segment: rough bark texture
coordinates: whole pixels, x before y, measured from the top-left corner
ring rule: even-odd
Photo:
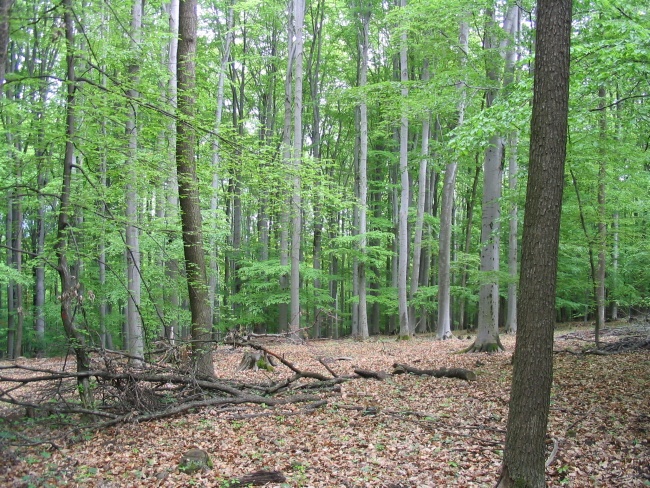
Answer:
[[[66,138],[59,212],[57,222],[57,238],[55,246],[55,251],[57,258],[57,269],[61,282],[61,294],[59,298],[61,306],[61,319],[67,337],[70,342],[75,353],[78,373],[89,371],[90,359],[85,348],[85,334],[78,330],[74,323],[74,314],[72,304],[78,297],[79,282],[76,277],[71,274],[66,255],[68,244],[68,237],[71,230],[70,220],[71,206],[72,170],[74,159],[76,84],[74,46],[75,40],[74,23],[72,9],[72,0],[65,0],[63,4],[65,9],[64,16],[64,22],[66,34],[66,75],[67,81],[66,108]],[[78,376],[78,389],[82,405],[86,407],[92,404],[91,390],[88,377]]]
[[[193,361],[198,372],[204,375],[212,375],[214,371],[211,354],[211,319],[202,234],[202,224],[194,148],[197,139],[193,125],[195,112],[195,65],[197,18],[197,0],[181,0],[179,7],[179,34],[177,75],[179,92],[178,101],[177,138],[176,151],[179,193],[184,250],[192,325],[191,325]]]
[[[572,1],[568,0],[540,0],[538,4],[534,92],[531,132],[529,173],[523,233],[517,344],[514,356],[513,380],[503,465],[499,486],[545,487],[545,437],[548,417],[552,379],[553,337],[559,232],[566,152],[571,18]]]

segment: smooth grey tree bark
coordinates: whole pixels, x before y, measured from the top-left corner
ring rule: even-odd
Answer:
[[[518,273],[518,208],[516,199],[518,178],[518,132],[514,130],[509,133],[507,140],[508,154],[508,189],[510,197],[508,248],[508,267],[509,275],[506,322],[506,331],[510,334],[515,334],[517,329],[517,285],[516,280]],[[516,4],[510,6],[506,18],[504,29],[508,36],[501,42],[502,50],[505,60],[504,88],[514,82],[515,70],[515,64],[517,57],[517,49],[521,20],[521,8]]]
[[[165,258],[164,265],[165,275],[169,284],[165,289],[163,295],[165,303],[164,312],[164,337],[174,345],[179,333],[178,312],[180,305],[179,288],[175,285],[179,282],[180,268],[179,261],[171,253]],[[178,92],[177,72],[178,54],[179,5],[179,0],[171,0],[167,7],[168,19],[168,30],[170,37],[167,48],[167,70],[169,78],[167,85],[167,95],[170,105],[169,111],[176,115]],[[176,122],[172,118],[167,127],[167,146],[173,149],[169,152],[170,172],[164,184],[163,193],[166,197],[166,205],[164,209],[165,224],[170,228],[176,226],[179,220],[179,200],[178,181],[176,167]],[[172,244],[176,238],[172,233],[168,239],[168,243]]]
[[[409,190],[410,186],[408,168],[408,146],[409,120],[405,108],[403,108],[400,123],[399,139],[400,143],[399,171],[400,179],[400,194],[398,219],[398,272],[397,283],[398,295],[399,339],[407,339],[411,337],[409,324],[407,294],[409,255],[408,217],[409,199]],[[401,95],[404,102],[408,95],[408,88],[406,84],[409,78],[408,69],[407,34],[403,27],[400,36],[400,44],[399,65],[400,69]],[[403,10],[406,6],[406,0],[400,0],[400,6]]]
[[[7,57],[7,52],[9,41],[9,22],[12,6],[15,0],[0,0],[0,96],[1,98],[4,86]]]
[[[359,226],[359,251],[361,256],[357,265],[358,295],[358,337],[363,340],[367,339],[369,335],[367,305],[367,294],[366,265],[365,258],[367,250],[367,237],[368,179],[367,165],[368,159],[368,109],[364,91],[367,84],[369,40],[369,30],[370,8],[362,8],[359,14],[361,22],[360,51],[361,57],[359,69],[359,86],[362,90],[361,101],[359,105],[359,190],[358,210]]]
[[[503,465],[497,487],[541,488],[545,486],[545,444],[553,371],[553,339],[555,319],[555,300],[560,223],[566,152],[568,108],[571,23],[572,0],[539,0],[537,8],[534,89],[527,189],[523,230],[517,341],[514,357],[513,375]]]
[[[600,333],[605,324],[605,311],[606,301],[605,290],[607,242],[606,201],[606,175],[605,147],[607,136],[606,101],[606,89],[601,85],[598,90],[600,114],[599,127],[599,135],[601,147],[600,151],[597,196],[598,228],[597,240],[598,258],[597,273],[594,282],[597,311],[595,330],[595,339],[596,347],[599,347],[600,339]]]
[[[291,207],[292,215],[290,290],[290,319],[289,326],[292,334],[297,335],[300,328],[300,254],[302,223],[301,180],[300,172],[301,168],[303,143],[302,138],[303,73],[303,60],[305,0],[293,0],[293,17],[295,34],[294,39],[294,78],[293,131],[293,150],[292,154],[293,188]]]
[[[216,296],[218,281],[218,255],[216,234],[218,227],[218,191],[220,184],[219,172],[221,156],[219,136],[224,104],[224,86],[230,57],[231,47],[234,40],[234,8],[230,3],[226,15],[226,30],[220,65],[220,71],[218,76],[214,134],[212,145],[212,174],[210,206],[211,230],[209,241],[209,267],[210,271],[208,279],[209,285],[209,298],[211,314],[211,324],[215,325],[216,319],[215,311],[218,307]]]
[[[451,327],[451,254],[452,215],[454,204],[454,197],[458,163],[455,159],[446,166],[443,184],[440,220],[438,268],[438,314],[437,339],[445,340],[452,338]],[[459,45],[461,53],[461,67],[465,68],[467,60],[469,29],[469,23],[462,21],[459,27]],[[461,126],[464,121],[466,98],[465,82],[461,81],[456,84],[460,97],[457,108],[458,114],[457,126]]]
[[[135,366],[140,365],[142,361],[135,358],[143,358],[144,350],[144,335],[140,312],[141,292],[141,259],[139,239],[138,216],[138,197],[137,186],[139,179],[137,168],[138,150],[138,131],[136,103],[128,102],[128,115],[126,123],[126,137],[128,141],[128,154],[125,166],[127,176],[125,185],[126,201],[126,208],[125,212],[126,222],[125,234],[127,273],[127,287],[128,295],[125,315],[127,335],[126,342],[126,349],[130,356],[129,363]],[[128,68],[130,87],[127,91],[127,96],[134,100],[140,96],[136,88],[139,78],[139,72],[143,11],[143,0],[133,0],[131,15],[130,48],[133,59]]]
[[[424,223],[425,204],[427,189],[427,172],[429,153],[430,123],[430,113],[427,109],[422,122],[421,148],[420,161],[418,175],[418,191],[416,217],[413,246],[413,258],[411,280],[409,291],[409,301],[413,302],[420,283],[420,272],[422,253],[422,242]],[[408,313],[410,334],[415,334],[417,325],[416,305],[410,304]],[[424,58],[421,81],[425,84],[430,80],[429,66],[429,60]]]

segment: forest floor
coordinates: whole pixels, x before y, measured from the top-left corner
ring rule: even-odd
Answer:
[[[232,479],[263,469],[283,472],[287,482],[267,485],[277,487],[493,487],[500,471],[508,408],[514,338],[503,335],[504,353],[454,354],[471,343],[465,336],[442,342],[425,337],[399,342],[386,337],[365,342],[341,341],[312,341],[302,346],[267,342],[266,347],[304,370],[327,373],[317,358],[337,358],[327,364],[339,375],[351,374],[354,368],[391,373],[393,363],[404,363],[421,369],[466,368],[476,372],[477,381],[401,374],[382,380],[358,379],[345,382],[337,393],[324,395],[328,404],[308,412],[298,403],[274,407],[238,405],[205,408],[174,417],[142,423],[127,423],[97,431],[14,417],[0,404],[0,487],[85,486],[106,487],[175,486],[227,487]],[[650,487],[650,351],[646,348],[624,353],[603,355],[581,354],[585,347],[593,345],[593,331],[579,328],[556,331],[555,371],[549,420],[547,486],[590,487]],[[221,345],[213,353],[217,376],[261,383],[291,375],[284,365],[277,366],[274,371],[236,371],[244,351]],[[192,448],[205,449],[214,464],[211,470],[192,474],[180,472],[177,465],[183,453]],[[649,326],[614,325],[603,331],[603,343],[622,343],[631,332],[648,338]],[[26,363],[49,368],[60,367],[60,359],[22,359]]]

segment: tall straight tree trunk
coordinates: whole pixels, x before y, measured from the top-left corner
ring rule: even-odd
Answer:
[[[538,0],[534,87],[527,192],[523,230],[517,341],[514,357],[513,375],[503,464],[498,487],[541,488],[545,486],[545,444],[553,371],[553,337],[555,318],[555,300],[560,221],[564,180],[564,166],[566,153],[571,22],[572,1],[568,0]]]
[[[463,248],[464,254],[469,254],[471,247],[473,222],[474,210],[476,199],[479,178],[481,171],[481,166],[477,163],[474,169],[474,175],[471,190],[467,196],[466,207],[466,220],[464,232],[465,238]],[[466,308],[467,302],[466,298],[461,298],[459,306],[459,327],[462,331],[469,326],[468,313]],[[463,265],[461,276],[460,285],[463,289],[466,287],[468,278],[468,265]]]
[[[458,163],[454,160],[446,166],[443,184],[440,221],[438,268],[438,315],[437,338],[443,340],[452,338],[451,327],[451,251],[452,217],[454,202],[454,197]],[[468,46],[469,26],[467,22],[461,22],[459,29],[459,44],[461,52],[461,66],[465,68]],[[464,117],[466,98],[465,84],[460,81],[457,85],[460,97],[458,104],[458,127],[464,123]]]
[[[173,344],[178,334],[178,313],[180,305],[179,289],[177,285],[179,278],[179,263],[176,258],[169,256],[165,259],[164,270],[169,285],[164,291],[164,299],[166,303],[164,320],[165,324],[164,337]],[[167,91],[171,106],[170,111],[175,114],[177,106],[177,73],[178,51],[179,7],[179,0],[171,0],[169,7],[169,23],[168,64],[167,68],[169,78]],[[167,204],[165,208],[166,225],[173,227],[177,226],[179,204],[178,199],[179,194],[176,167],[176,157],[175,150],[177,142],[176,133],[176,123],[172,119],[167,128],[169,147],[174,149],[169,152],[170,166],[170,174],[165,183],[164,193],[167,197]],[[173,243],[174,237],[170,236],[169,243]]]
[[[5,73],[7,58],[7,52],[9,41],[9,22],[11,10],[14,0],[0,0],[0,97],[2,96],[3,86],[5,79]]]
[[[290,174],[289,168],[291,167],[291,136],[293,84],[293,68],[295,56],[293,12],[290,11],[287,25],[288,35],[288,56],[287,69],[284,88],[285,88],[284,99],[284,114],[282,138],[282,155],[284,163],[287,168],[287,174]],[[289,230],[290,222],[291,198],[287,197],[283,206],[280,212],[280,240],[279,245],[280,263],[282,267],[289,267]],[[279,330],[283,331],[287,330],[289,323],[289,310],[290,298],[288,303],[279,303]],[[286,291],[289,287],[289,274],[283,273],[280,278],[280,288]]]
[[[409,122],[405,107],[403,107],[400,125],[400,152],[399,165],[400,183],[401,187],[398,220],[398,274],[397,285],[398,293],[399,337],[406,340],[411,336],[409,324],[408,311],[407,291],[409,256],[408,214],[409,200],[409,190],[410,186],[408,170],[408,130]],[[408,79],[407,46],[407,34],[405,28],[400,34],[400,67],[401,95],[405,106],[408,93],[407,83]],[[406,6],[406,0],[400,0],[400,6],[403,10]]]
[[[130,362],[134,365],[139,365],[142,361],[135,358],[143,358],[144,346],[143,328],[140,315],[141,279],[140,273],[141,263],[138,222],[138,195],[136,186],[139,180],[137,171],[138,135],[136,104],[130,101],[128,117],[126,123],[126,136],[128,140],[128,156],[126,166],[127,179],[126,184],[126,228],[125,232],[127,272],[127,284],[128,296],[126,310],[126,328],[128,332],[126,348],[131,357]],[[134,58],[128,69],[131,88],[126,92],[129,98],[135,100],[139,95],[135,87],[139,81],[139,53],[142,27],[143,5],[142,0],[134,0],[131,13],[131,53]]]
[[[209,281],[209,297],[211,313],[211,324],[215,325],[215,312],[218,308],[216,297],[218,278],[217,242],[216,237],[218,226],[218,192],[220,181],[219,173],[220,159],[220,147],[219,134],[222,117],[224,101],[224,85],[231,48],[234,38],[234,10],[231,4],[228,9],[226,20],[226,33],[220,66],[217,89],[217,102],[215,118],[215,136],[212,143],[212,193],[210,201],[210,217],[212,221],[209,243],[210,268]]]
[[[14,298],[15,290],[15,284],[13,280],[8,280],[7,291],[7,357],[14,360],[16,356],[15,349],[16,320],[15,313],[15,302]],[[14,228],[13,219],[14,215],[13,208],[13,196],[14,192],[10,190],[7,203],[6,226],[6,241],[9,245],[6,254],[6,263],[8,268],[13,267],[13,236]]]
[[[517,154],[518,134],[513,130],[508,139],[509,154],[508,177],[508,186],[511,197],[510,207],[509,226],[508,265],[509,276],[511,280],[508,285],[507,315],[506,322],[506,331],[510,334],[516,334],[517,328],[517,285],[516,280],[518,269],[518,208],[516,200],[518,174]]]
[[[45,266],[43,262],[38,262],[34,270],[34,330],[36,338],[36,345],[35,352],[37,357],[41,357],[45,352],[45,332],[46,328],[45,309],[46,288],[45,277]],[[38,257],[43,256],[45,247],[46,205],[42,196],[39,194],[38,201],[38,205],[36,231],[36,243],[35,252]],[[45,170],[39,164],[38,177],[37,176],[39,190],[46,186]],[[43,142],[41,129],[39,129],[39,147],[37,150],[37,158],[41,164],[44,158],[42,142]]]
[[[181,0],[179,7],[179,35],[177,73],[178,85],[178,107],[176,155],[184,251],[191,316],[192,351],[194,367],[201,375],[210,376],[214,374],[214,370],[211,352],[211,315],[202,236],[202,222],[196,169],[195,152],[196,136],[194,127],[195,111],[195,88],[196,76],[195,65],[197,25],[197,0]]]
[[[503,349],[500,343],[498,328],[499,306],[499,287],[498,276],[500,260],[499,250],[500,246],[500,200],[501,196],[503,141],[499,134],[494,134],[490,136],[484,157],[484,161],[480,266],[480,270],[484,278],[479,291],[478,333],[474,344],[467,349],[471,352],[494,351]],[[495,34],[494,10],[490,9],[486,13],[487,20],[484,47],[488,51],[487,70],[487,77],[495,84],[499,79],[494,61],[489,58],[494,54],[490,51],[498,46]],[[496,89],[489,89],[486,93],[486,108],[491,107],[496,95]]]
[[[421,152],[418,176],[418,191],[417,208],[413,249],[413,259],[411,281],[409,292],[409,301],[413,301],[418,290],[420,282],[420,267],[422,255],[422,240],[424,224],[425,203],[427,188],[427,171],[429,152],[430,122],[430,113],[427,111],[422,122],[422,133]],[[416,317],[416,309],[415,305],[410,305],[408,314],[409,316],[409,327],[411,335],[415,333],[417,324]],[[427,84],[430,78],[429,71],[429,63],[428,59],[423,59],[422,83]]]
[[[54,248],[57,259],[57,269],[61,283],[60,303],[61,307],[61,318],[65,333],[75,353],[77,365],[77,372],[84,373],[90,369],[90,358],[85,347],[86,335],[75,326],[72,302],[77,300],[79,285],[78,278],[71,273],[66,254],[68,243],[72,230],[70,221],[71,213],[72,172],[74,160],[74,152],[76,117],[75,37],[73,13],[73,0],[63,0],[66,43],[66,118],[65,124],[66,137],[63,166],[62,185],[59,203],[59,210],[57,222],[57,238]],[[85,407],[90,407],[92,403],[92,393],[88,377],[79,376],[77,380],[81,403]]]
[[[515,334],[517,329],[517,287],[516,280],[518,269],[518,209],[516,200],[518,173],[517,149],[518,145],[518,132],[513,130],[508,137],[508,188],[510,197],[508,252],[508,267],[509,275],[506,324],[506,331],[510,334]],[[508,36],[502,44],[505,60],[505,66],[504,87],[510,85],[514,80],[518,38],[519,38],[521,10],[518,5],[511,5],[508,11],[504,28]]]
[[[366,254],[367,237],[368,177],[367,165],[368,159],[368,113],[365,95],[363,95],[359,108],[360,119],[359,124],[359,206],[359,249],[361,257],[357,265],[358,287],[358,337],[363,340],[367,339],[369,335],[367,305]],[[361,59],[359,75],[359,86],[363,91],[367,85],[370,9],[362,8],[360,13],[361,21],[361,44],[360,49]]]
[[[292,163],[293,174],[292,215],[291,258],[290,289],[291,300],[290,317],[290,331],[296,336],[300,328],[300,274],[299,270],[300,262],[300,252],[302,223],[301,214],[301,178],[300,174],[302,155],[302,127],[303,51],[303,43],[305,0],[293,0],[293,13],[295,30],[294,53],[295,51],[294,66],[293,146]]]
[[[606,209],[606,166],[604,153],[607,135],[607,122],[606,118],[605,101],[606,93],[605,88],[601,85],[598,92],[599,99],[600,119],[599,123],[601,151],[600,152],[597,197],[598,207],[598,260],[597,273],[595,281],[595,293],[597,309],[595,332],[595,339],[596,347],[599,347],[600,341],[600,332],[604,326],[605,322],[605,289],[606,267],[607,238]]]
[[[612,266],[613,271],[614,275],[615,285],[618,281],[619,239],[619,212],[615,211],[613,215],[613,243]],[[618,304],[617,300],[612,300],[611,318],[613,321],[618,320]]]

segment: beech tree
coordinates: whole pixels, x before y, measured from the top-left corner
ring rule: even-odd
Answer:
[[[517,341],[514,357],[513,376],[503,466],[498,487],[545,487],[545,443],[553,370],[553,338],[555,319],[555,298],[560,222],[564,182],[564,169],[566,153],[569,87],[569,73],[572,2],[568,0],[538,0],[536,21],[537,32],[536,41],[534,85],[528,177],[523,233]]]

